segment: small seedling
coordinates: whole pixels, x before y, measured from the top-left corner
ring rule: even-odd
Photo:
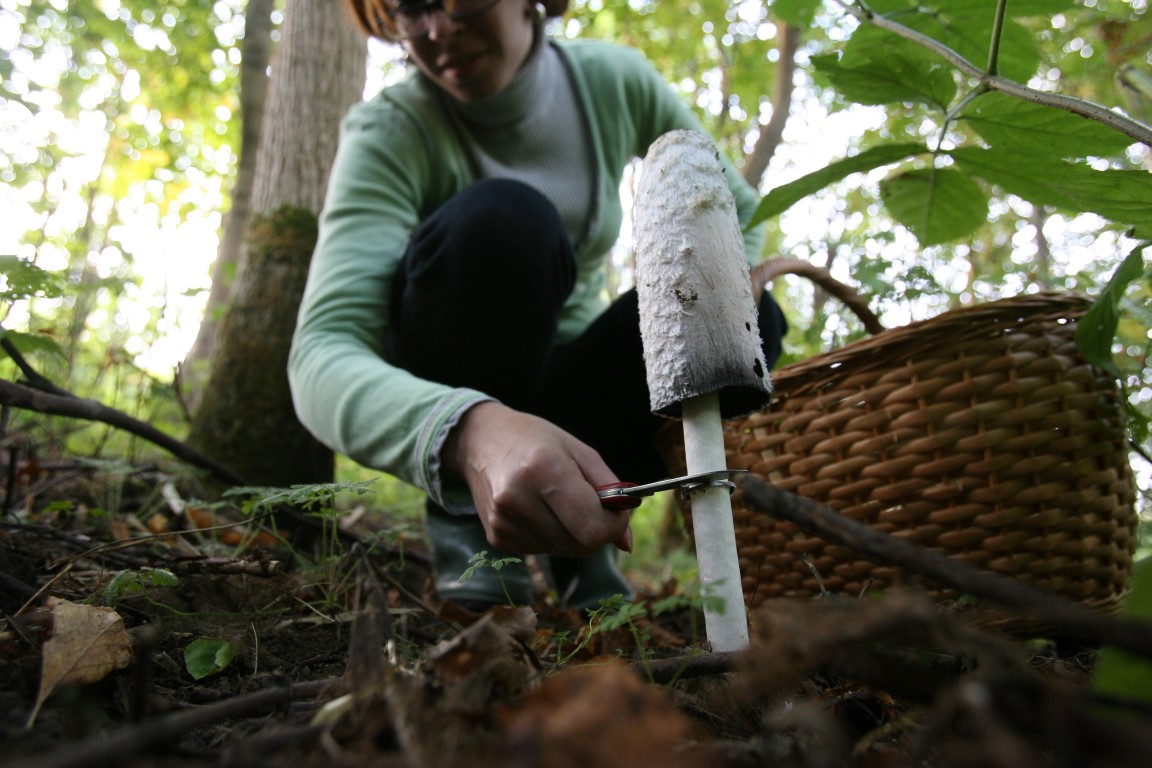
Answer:
[[[214,638],[198,638],[190,643],[185,649],[185,667],[194,679],[198,680],[224,670],[231,662],[235,654],[235,646],[227,640]]]
[[[514,557],[508,557],[496,559],[489,559],[487,549],[473,555],[469,560],[470,565],[461,575],[458,580],[463,583],[474,577],[478,569],[490,568],[494,571],[504,593],[509,606],[515,607],[515,603],[508,590],[505,582],[500,572],[505,566],[523,563],[522,559]]]

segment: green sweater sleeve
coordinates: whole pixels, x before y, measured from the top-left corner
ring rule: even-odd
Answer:
[[[452,144],[434,130],[435,123],[421,120],[419,110],[386,97],[356,106],[345,120],[320,223],[320,232],[300,310],[289,361],[289,376],[298,417],[319,440],[363,465],[388,472],[429,492],[440,501],[438,451],[449,429],[467,407],[489,398],[478,391],[451,388],[419,378],[385,361],[384,342],[388,323],[392,279],[411,232],[421,217],[468,180],[467,162],[450,151]]]

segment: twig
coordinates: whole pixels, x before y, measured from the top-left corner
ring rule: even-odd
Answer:
[[[756,511],[795,524],[806,532],[849,547],[870,558],[897,565],[947,586],[1011,608],[1067,630],[1084,641],[1110,645],[1152,659],[1152,625],[1146,622],[1102,615],[1071,601],[995,574],[976,570],[962,563],[900,540],[843,516],[825,505],[770,486],[755,477],[745,477],[738,482],[746,500]]]
[[[262,714],[295,700],[316,698],[326,694],[334,696],[346,692],[348,685],[342,678],[333,678],[271,688],[196,708],[160,716],[105,734],[63,745],[46,753],[23,758],[6,764],[6,768],[95,768],[99,766],[123,764],[129,757],[152,749],[173,745],[192,730],[235,718]]]
[[[639,677],[656,684],[664,684],[680,679],[724,674],[734,671],[737,660],[741,657],[742,651],[724,651],[646,661],[635,661],[629,666]]]
[[[259,577],[270,577],[283,572],[283,562],[276,560],[259,560],[212,557],[184,558],[166,564],[174,573],[181,574],[244,575]]]
[[[243,478],[195,450],[148,424],[93,400],[76,397],[67,393],[47,392],[34,387],[0,379],[0,404],[21,408],[41,413],[78,418],[101,422],[139,436],[168,451],[179,458],[193,465],[207,470],[224,482],[238,486],[248,485]]]
[[[2,348],[28,381],[28,386],[34,389],[63,397],[73,397],[73,395],[59,387],[42,375],[31,366],[9,338],[2,338],[0,342],[0,348]]]

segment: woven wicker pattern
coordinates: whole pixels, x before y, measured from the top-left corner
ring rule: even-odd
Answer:
[[[825,504],[846,516],[964,562],[1095,606],[1110,607],[1123,592],[1131,570],[1137,518],[1122,415],[1114,380],[1082,359],[1074,341],[1076,321],[1090,305],[1086,298],[1067,294],[1039,294],[948,312],[930,320],[888,331],[774,372],[775,399],[765,410],[725,425],[729,467],[750,469],[773,485]],[[745,599],[752,606],[775,597],[811,596],[821,589],[850,595],[899,583],[901,574],[745,507],[738,492],[733,500]]]

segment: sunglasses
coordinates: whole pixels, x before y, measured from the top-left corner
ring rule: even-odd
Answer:
[[[437,9],[441,10],[454,20],[461,21],[480,15],[497,4],[501,0],[417,0],[410,2],[400,2],[392,8],[391,3],[384,4],[385,10],[394,23],[399,39],[417,39],[428,34],[431,14]]]

